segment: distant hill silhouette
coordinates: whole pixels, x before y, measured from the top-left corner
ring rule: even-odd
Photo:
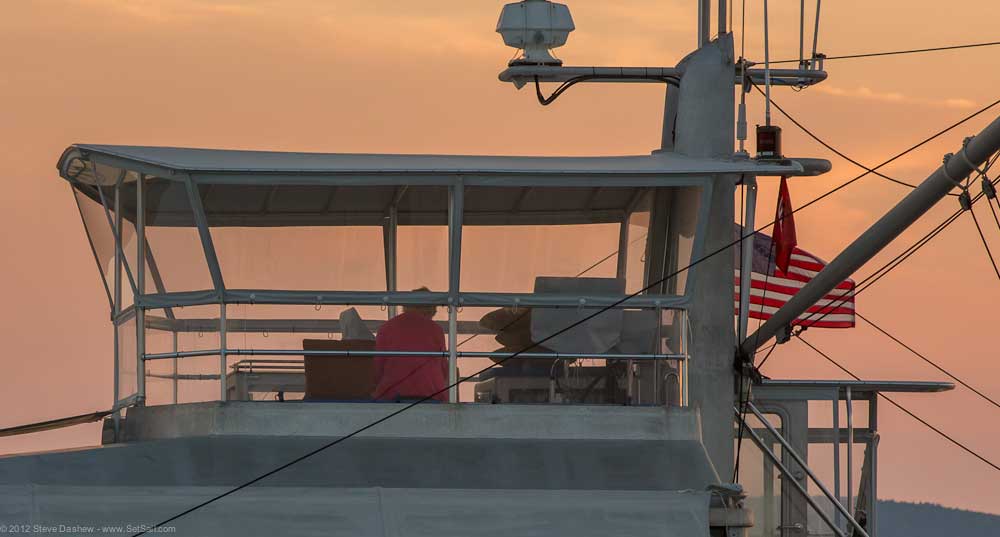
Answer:
[[[916,503],[885,500],[879,501],[877,537],[1000,537],[1000,515],[951,508],[931,503]],[[816,513],[809,509],[809,535],[824,536],[828,537],[834,535]],[[761,498],[748,498],[748,507],[754,510],[758,523],[763,523]],[[834,508],[824,497],[814,497],[815,502],[826,510],[828,515],[833,518]],[[762,527],[751,528],[750,535],[759,537]],[[801,535],[793,532],[786,532],[789,537]],[[841,501],[846,504],[846,497]]]
[[[984,513],[951,508],[929,503],[914,503],[891,501],[879,501],[878,518],[878,537],[936,537],[945,536],[978,537],[1000,537],[1000,516]]]

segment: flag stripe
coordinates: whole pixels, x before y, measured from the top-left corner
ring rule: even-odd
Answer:
[[[752,266],[756,269],[766,267],[766,273],[755,270],[751,273],[749,318],[767,320],[826,266],[825,261],[797,247],[792,249],[786,272],[776,267],[768,245],[773,239],[757,232],[755,236],[754,258]],[[855,326],[855,282],[849,279],[840,283],[799,316],[792,324],[823,328],[850,328]],[[740,269],[736,267],[734,279],[735,288],[734,292],[735,310],[738,316],[740,295]],[[758,240],[764,247],[759,249],[756,244]]]

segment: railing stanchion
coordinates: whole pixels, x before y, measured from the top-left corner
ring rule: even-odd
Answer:
[[[227,383],[226,379],[227,361],[227,306],[225,302],[220,301],[219,346],[220,350],[219,354],[220,358],[220,401],[227,401]]]

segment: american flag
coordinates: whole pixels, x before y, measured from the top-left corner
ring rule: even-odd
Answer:
[[[787,273],[776,266],[771,237],[758,232],[754,234],[751,280],[749,318],[766,320],[827,265],[823,260],[797,247],[793,247]],[[842,282],[791,324],[822,328],[851,328],[855,326],[855,282],[849,279]],[[734,296],[736,315],[739,311],[740,285],[739,255],[740,249],[738,245],[734,249],[736,253],[735,288]],[[739,225],[735,226],[738,239],[742,230]]]

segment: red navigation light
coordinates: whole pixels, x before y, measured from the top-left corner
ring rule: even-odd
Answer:
[[[762,126],[758,125],[756,129],[757,159],[778,159],[782,158],[781,145],[781,128],[777,126]]]

